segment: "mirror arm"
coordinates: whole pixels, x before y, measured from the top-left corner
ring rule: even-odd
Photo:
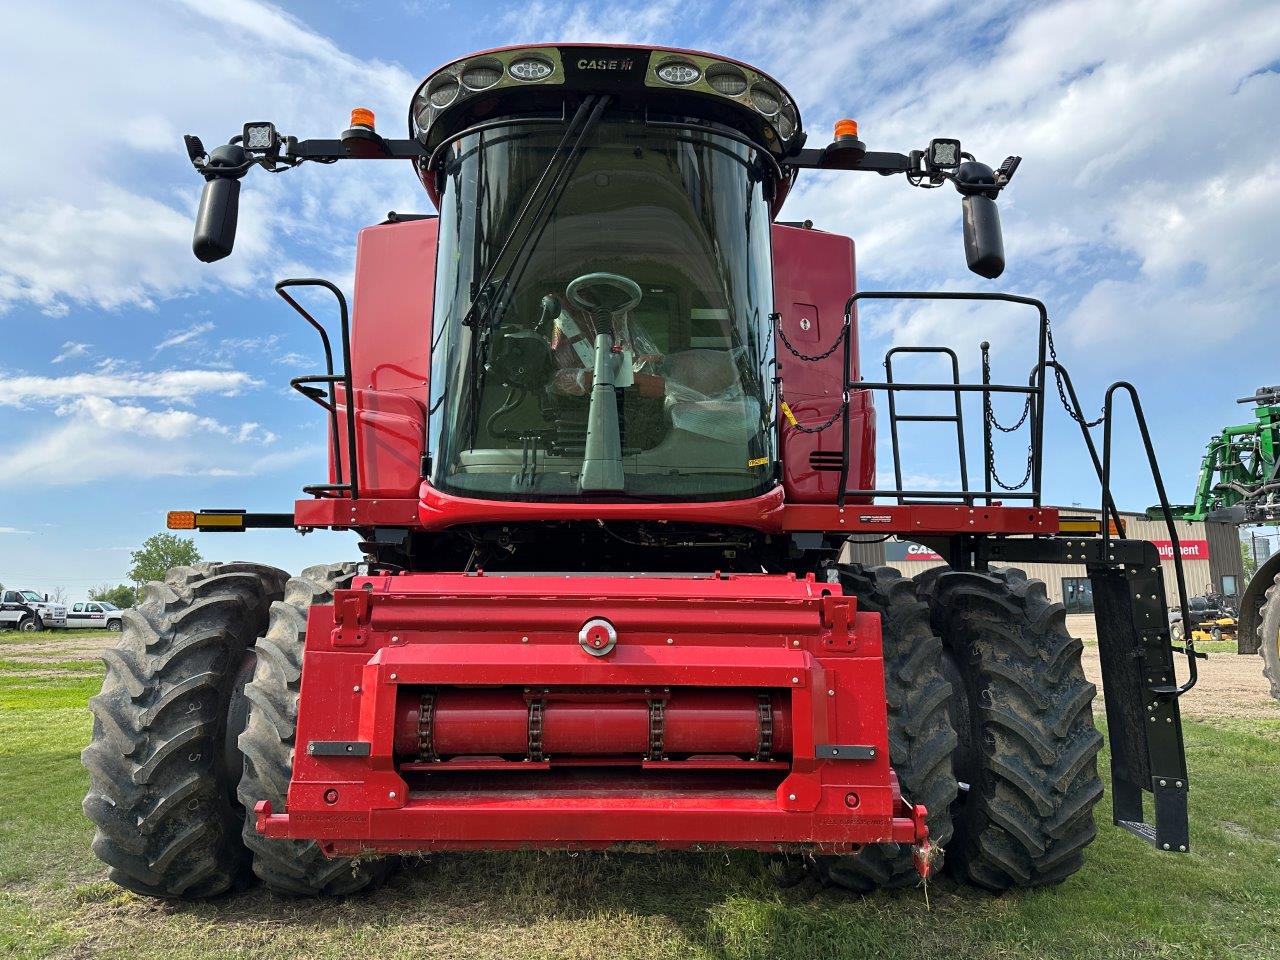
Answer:
[[[848,170],[871,172],[887,175],[911,172],[913,168],[907,155],[890,152],[867,152],[856,158],[838,151],[831,151],[827,149],[807,148],[798,151],[782,160],[783,166],[799,169]]]
[[[291,137],[286,140],[285,156],[301,161],[306,160],[329,162],[344,159],[365,159],[366,157],[353,155],[341,139],[313,139],[300,141]],[[417,140],[379,138],[383,149],[372,159],[428,159],[428,152]]]

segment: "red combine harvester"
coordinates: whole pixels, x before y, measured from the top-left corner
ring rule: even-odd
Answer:
[[[359,234],[352,322],[340,289],[324,280],[283,280],[276,289],[320,335],[326,370],[292,385],[326,410],[331,473],[288,513],[172,512],[170,527],[225,532],[261,527],[357,531],[363,559],[287,574],[255,563],[204,564],[172,571],[127,618],[94,711],[86,813],[98,827],[93,848],[119,884],[147,895],[194,898],[229,890],[250,868],[273,889],[295,894],[347,893],[377,882],[399,851],[735,847],[798,854],[828,881],[859,890],[917,882],[939,863],[988,890],[1057,883],[1080,868],[1101,790],[1089,684],[1060,606],[1008,563],[1086,562],[1096,597],[1117,822],[1165,850],[1187,850],[1187,780],[1177,700],[1195,681],[1194,650],[1178,683],[1156,548],[1041,506],[1042,440],[1049,374],[1082,427],[1075,391],[1054,357],[1045,306],[1014,295],[855,292],[853,241],[776,217],[802,169],[868,171],[960,191],[969,268],[994,279],[1004,260],[996,202],[1019,159],[992,170],[946,138],[906,154],[869,152],[848,120],[826,147],[808,147],[795,102],[773,78],[729,58],[666,48],[546,45],[489,50],[442,66],[414,93],[407,140],[384,139],[364,109],[338,140],[298,140],[260,122],[212,152],[188,136],[188,154],[206,181],[193,248],[207,262],[232,252],[240,179],[256,165],[273,171],[352,158],[410,160],[439,214],[394,214]],[[882,382],[862,377],[856,323],[858,304],[887,298],[977,300],[1027,305],[1038,317],[1038,355],[1025,384],[961,383],[957,354],[945,348],[894,348]],[[898,424],[926,419],[956,428],[961,490],[903,490]],[[915,580],[850,562],[849,542],[895,533],[947,556],[951,569]],[[1024,483],[1005,486],[994,475],[992,400],[999,394],[1023,402],[1030,457]],[[963,423],[964,399],[983,403],[984,484],[969,484]],[[875,489],[875,393],[886,395],[896,487]],[[895,381],[893,363],[908,352],[943,356],[956,373],[945,382]],[[1133,389],[1118,383],[1108,394],[1102,451],[1082,429],[1110,513],[1111,399]],[[954,399],[954,415],[905,415],[894,405],[904,392]],[[339,320],[327,327],[295,295],[308,286],[333,295]]]

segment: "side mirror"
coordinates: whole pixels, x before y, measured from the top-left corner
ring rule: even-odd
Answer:
[[[1005,259],[999,211],[995,201],[986,196],[975,194],[962,198],[963,214],[964,243],[968,267],[972,272],[989,279],[995,279],[1003,273],[1005,266]]]
[[[213,262],[227,257],[233,250],[237,225],[240,190],[239,178],[235,176],[217,176],[206,181],[196,217],[192,251],[201,262]],[[241,166],[245,161],[245,151],[237,145],[227,145],[211,151],[210,169]]]

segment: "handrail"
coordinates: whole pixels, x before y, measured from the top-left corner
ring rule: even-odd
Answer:
[[[1198,671],[1179,539],[1142,406],[1136,388],[1128,381],[1117,381],[1108,388],[1104,403],[1102,481],[1104,498],[1109,494],[1110,483],[1113,401],[1116,393],[1122,391],[1129,396],[1148,460],[1172,547],[1174,568],[1184,626],[1184,650],[1188,663],[1189,676],[1183,685],[1174,684],[1151,688],[1152,692],[1180,696],[1194,687],[1198,679]],[[1102,530],[1102,548],[1105,556],[1110,542],[1110,529],[1105,523]]]
[[[1123,539],[1123,522],[1111,492],[1111,447],[1116,393],[1129,395],[1172,546],[1176,586],[1184,623],[1191,623],[1180,543],[1142,405],[1133,384],[1121,380],[1107,389],[1101,421],[1104,427],[1103,448],[1100,455],[1068,371],[1050,352],[1049,318],[1045,305],[1037,299],[1001,293],[867,291],[853,294],[846,302],[842,329],[827,349],[808,357],[795,349],[782,331],[780,315],[777,328],[785,346],[801,361],[822,361],[843,344],[844,382],[842,409],[820,426],[807,428],[807,432],[820,432],[842,420],[841,467],[837,504],[843,508],[846,497],[894,496],[927,499],[957,498],[971,504],[977,499],[1031,500],[1034,507],[1040,507],[1043,460],[1044,419],[1049,371],[1055,375],[1067,412],[1077,423],[1101,487],[1102,555],[1108,557],[1112,536],[1109,518]],[[1004,302],[1034,306],[1039,316],[1038,356],[1024,386],[992,383],[985,362],[981,384],[959,384],[958,359],[950,348],[924,347],[892,347],[886,355],[886,381],[849,380],[854,304],[863,299],[967,300]],[[983,398],[985,422],[993,393],[1024,394],[1030,406],[1011,430],[1021,426],[1024,418],[1031,415],[1030,491],[994,491],[991,423],[984,422],[983,442],[986,464],[984,490],[941,491],[903,490],[896,429],[898,420],[941,420],[957,422],[961,452],[961,484],[967,488],[960,394],[979,393]],[[850,390],[883,390],[888,393],[897,490],[848,490]],[[953,383],[904,383],[893,380],[892,357],[897,353],[944,353],[952,358]],[[952,393],[957,407],[954,416],[898,416],[893,395],[911,391]],[[1186,683],[1150,687],[1153,693],[1179,696],[1192,688],[1198,680],[1197,653],[1189,633],[1183,649],[1187,657],[1189,674]]]
[[[933,492],[934,497],[953,496],[968,503],[979,497],[985,497],[989,504],[994,497],[1030,500],[1036,508],[1040,505],[1043,471],[1043,445],[1045,381],[1045,365],[1048,358],[1048,313],[1043,301],[1014,294],[983,292],[911,291],[859,291],[850,296],[846,302],[841,332],[826,353],[831,352],[843,343],[842,406],[839,416],[842,426],[840,475],[836,503],[843,508],[847,496],[910,496],[919,493],[902,490],[901,478],[895,491],[848,491],[849,463],[850,390],[886,390],[893,406],[893,393],[901,391],[943,391],[953,393],[956,399],[958,431],[964,444],[960,393],[977,392],[988,398],[993,393],[1026,393],[1032,402],[1031,488],[1027,493],[983,491]],[[926,384],[893,382],[891,369],[885,382],[851,381],[848,376],[852,347],[853,309],[858,301],[871,299],[959,300],[1004,302],[1032,306],[1038,313],[1037,364],[1035,370],[1040,372],[1026,386],[985,383],[981,384]],[[965,455],[961,450],[962,486],[968,487]],[[895,477],[900,474],[896,462],[896,422],[890,425],[895,451]],[[990,438],[984,433],[984,452],[989,463],[991,455]],[[894,352],[919,351],[923,348],[891,348],[886,363]],[[958,369],[953,379],[958,380]]]
[[[355,403],[351,370],[349,315],[345,296],[335,284],[322,278],[295,278],[282,280],[275,284],[275,291],[288,303],[319,333],[325,357],[326,372],[322,375],[312,375],[292,378],[290,386],[329,411],[333,446],[335,483],[310,485],[303,490],[317,496],[323,493],[349,493],[352,500],[359,499]],[[342,373],[335,373],[330,339],[323,325],[286,290],[292,287],[319,287],[333,294],[338,303],[340,324],[340,344],[342,351]],[[348,476],[345,482],[340,452],[341,444],[338,420],[338,403],[336,386],[339,382],[344,386]],[[328,404],[319,396],[305,389],[309,384],[328,384]]]
[[[887,383],[894,384],[892,360],[896,354],[943,355],[950,359],[954,392],[954,414],[946,416],[932,415],[901,415],[897,413],[895,390],[887,389],[891,440],[897,488],[901,491],[904,483],[902,474],[898,424],[902,422],[954,422],[956,428],[961,489],[968,491],[969,487],[967,464],[967,453],[964,435],[961,384],[958,354],[949,347],[899,346],[887,351],[884,362]],[[966,504],[972,506],[975,498],[972,494],[962,498]],[[900,494],[897,501],[902,505],[906,495]]]

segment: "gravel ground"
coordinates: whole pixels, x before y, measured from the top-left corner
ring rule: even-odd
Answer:
[[[1239,655],[1232,652],[1216,652],[1199,662],[1199,678],[1196,687],[1180,700],[1182,718],[1210,721],[1225,718],[1253,717],[1280,720],[1280,703],[1269,696],[1268,685],[1262,673],[1262,660],[1256,655]],[[1068,630],[1085,642],[1083,665],[1088,678],[1099,686],[1099,695],[1094,704],[1095,710],[1101,712],[1103,708],[1096,628],[1092,615],[1068,615]],[[1185,677],[1184,661],[1179,660],[1179,677]]]

